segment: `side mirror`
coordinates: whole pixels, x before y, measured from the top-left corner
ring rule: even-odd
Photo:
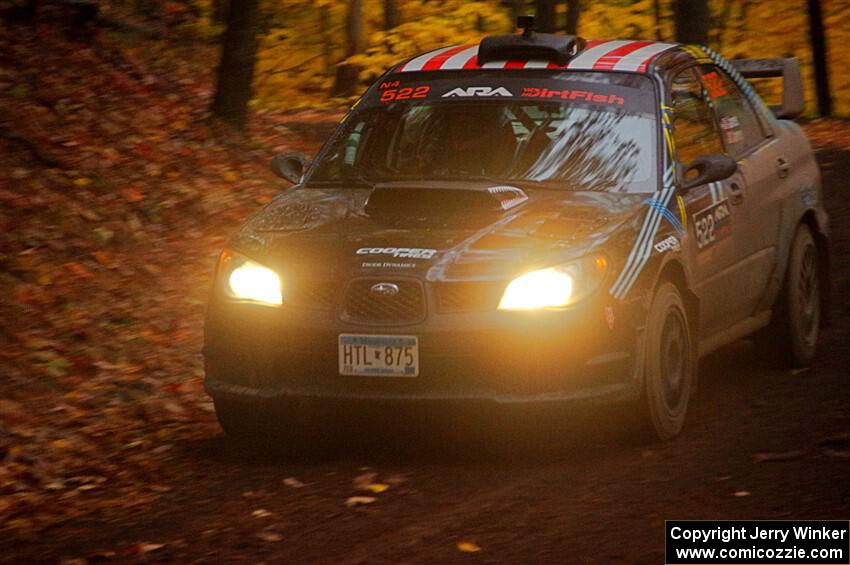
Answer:
[[[301,182],[307,162],[303,155],[296,153],[288,153],[274,156],[271,161],[270,166],[273,173],[282,178],[289,181],[295,185]]]
[[[717,154],[713,155],[702,156],[696,159],[686,167],[680,187],[684,192],[694,187],[726,179],[733,175],[737,170],[737,162],[729,156]]]

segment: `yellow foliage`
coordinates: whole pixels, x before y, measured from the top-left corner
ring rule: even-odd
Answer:
[[[349,101],[329,99],[338,63],[358,64],[363,88],[394,65],[416,54],[447,45],[476,42],[485,35],[510,32],[513,28],[508,10],[498,0],[398,0],[402,24],[391,30],[383,30],[383,0],[363,0],[363,50],[346,60],[345,52],[347,0],[286,1],[263,0],[263,8],[271,22],[262,37],[255,76],[255,95],[259,105],[295,107],[338,106]],[[712,13],[712,26],[709,44],[728,58],[795,55],[803,63],[808,109],[815,110],[811,51],[808,40],[808,23],[804,4],[799,2],[759,0],[743,2],[735,0],[709,0]],[[655,15],[655,0],[582,0],[579,34],[587,38],[633,38],[673,40],[672,0],[661,0],[660,20]],[[850,0],[823,0],[830,52],[829,68],[835,111],[850,114],[850,72],[842,46],[850,42]],[[777,98],[778,85],[755,85],[769,98]],[[559,5],[558,14],[564,18],[563,6]]]
[[[709,45],[728,58],[741,58],[794,56],[802,61],[808,113],[816,111],[812,56],[808,35],[808,19],[804,2],[762,0],[749,2],[730,0],[709,0],[712,16],[712,24]],[[662,16],[660,25],[656,26],[653,0],[641,0],[630,4],[621,0],[598,0],[583,3],[579,33],[588,38],[636,38],[672,40],[674,36],[672,17],[672,1],[662,1]],[[830,50],[829,65],[834,112],[846,115],[850,112],[850,71],[844,46],[850,42],[850,0],[824,0],[824,17]],[[760,81],[754,86],[771,102],[778,103],[780,88],[778,81]]]
[[[483,36],[496,32],[502,33],[511,26],[506,13],[486,9],[491,6],[485,2],[467,2],[462,4],[450,15],[438,15],[424,16],[399,26],[391,30],[374,32],[370,38],[372,44],[364,53],[351,57],[348,62],[358,65],[363,69],[363,77],[371,82],[392,66],[415,54],[448,45],[478,42]]]
[[[328,99],[328,95],[333,85],[337,64],[348,63],[360,66],[363,88],[394,65],[418,53],[450,44],[476,42],[488,34],[509,32],[513,27],[508,12],[495,1],[435,0],[398,0],[402,24],[391,30],[383,30],[383,0],[363,0],[364,50],[346,60],[344,53],[346,11],[348,3],[341,0],[322,0],[289,4],[282,7],[268,0],[264,8],[278,14],[273,19],[281,27],[272,27],[261,38],[255,75],[255,95],[260,105],[295,107],[337,106],[344,101]]]

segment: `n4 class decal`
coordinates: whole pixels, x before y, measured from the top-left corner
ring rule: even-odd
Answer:
[[[696,238],[697,248],[701,250],[715,243],[728,236],[731,232],[730,210],[728,200],[724,199],[700,211],[693,215],[693,222]]]

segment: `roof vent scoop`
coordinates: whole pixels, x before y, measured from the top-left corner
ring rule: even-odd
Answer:
[[[523,33],[519,35],[488,36],[480,42],[476,63],[480,66],[488,62],[514,59],[523,60],[545,60],[552,61],[561,66],[565,65],[583,49],[586,43],[584,39],[576,36],[570,35],[538,34],[534,30],[534,16],[518,16],[517,21],[517,26],[523,29]]]

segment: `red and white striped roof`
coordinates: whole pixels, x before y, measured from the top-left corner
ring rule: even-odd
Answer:
[[[418,56],[397,67],[393,72],[404,72],[438,70],[491,69],[561,69],[586,71],[595,70],[609,70],[644,73],[653,58],[667,50],[676,47],[676,44],[651,41],[621,40],[592,40],[587,42],[585,48],[565,65],[541,60],[515,60],[493,61],[479,66],[477,62],[478,45],[456,45],[435,50]]]

